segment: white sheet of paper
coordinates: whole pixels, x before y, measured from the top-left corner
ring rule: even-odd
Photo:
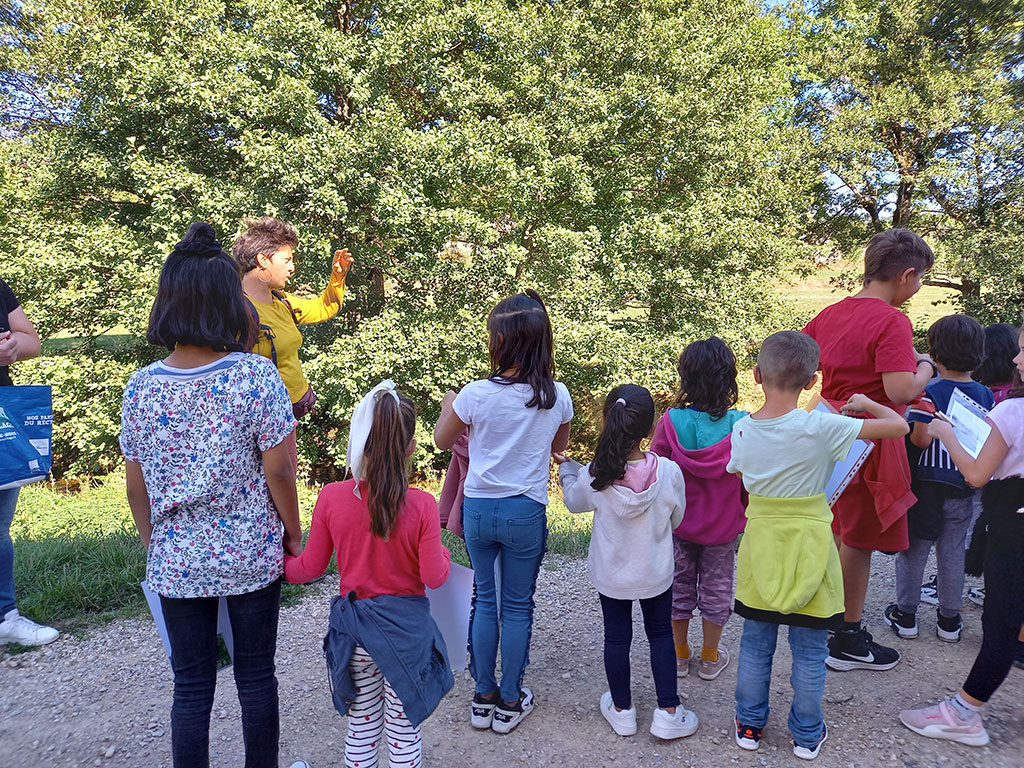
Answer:
[[[972,458],[977,459],[979,454],[991,431],[991,427],[985,420],[986,410],[958,389],[954,389],[947,410],[947,415],[952,423],[957,440]]]
[[[153,618],[166,655],[170,660],[171,650],[165,621],[162,611],[160,596],[149,588],[148,583],[144,580],[140,584]],[[220,597],[218,611],[218,633],[223,639],[229,654],[233,659],[233,635],[225,597]]]
[[[847,456],[844,460],[837,462],[824,490],[830,508],[845,489],[856,470],[854,470],[866,457],[874,447],[873,443],[859,439],[855,439]],[[815,409],[828,413],[836,413],[823,399],[815,405]]]
[[[450,666],[456,671],[466,670],[470,617],[474,577],[473,571],[469,568],[452,563],[448,580],[439,588],[425,590],[430,603],[431,615],[441,632],[448,650]]]

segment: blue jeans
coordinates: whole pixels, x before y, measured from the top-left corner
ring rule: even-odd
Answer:
[[[216,632],[219,597],[169,598],[160,596],[171,648],[171,665],[175,676],[171,719],[173,764],[175,768],[209,768],[209,729],[216,682],[218,652]],[[279,747],[279,713],[278,688],[274,663],[282,582],[278,580],[263,588],[249,593],[227,597],[227,603],[234,642],[233,670],[241,709],[246,768],[277,768]]]
[[[14,573],[14,551],[13,544],[9,531],[12,523],[19,494],[20,488],[0,490],[0,621],[8,611],[16,609],[15,596]]]
[[[788,635],[792,656],[792,671],[790,679],[794,694],[788,722],[789,729],[797,745],[812,748],[820,739],[824,723],[821,704],[826,680],[827,630],[789,626]],[[745,619],[738,662],[736,696],[736,716],[740,724],[762,729],[768,721],[772,661],[776,647],[779,625],[749,619]]]
[[[464,498],[463,523],[466,546],[474,572],[474,595],[470,629],[470,671],[476,682],[476,691],[483,696],[491,696],[498,687],[495,671],[499,638],[499,617],[494,570],[495,562],[500,561],[501,581],[500,637],[502,664],[501,698],[509,703],[518,701],[526,666],[532,629],[536,578],[547,545],[546,506],[523,495],[499,499]]]

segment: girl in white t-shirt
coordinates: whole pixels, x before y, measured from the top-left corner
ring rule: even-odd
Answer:
[[[929,436],[940,440],[969,484],[975,487],[984,486],[983,510],[970,548],[984,547],[985,596],[982,646],[966,681],[956,696],[929,707],[901,712],[900,718],[907,727],[921,735],[976,746],[987,744],[989,737],[981,718],[981,709],[1003,682],[1020,651],[1019,634],[1024,617],[1024,456],[1024,351],[1024,333],[1018,337],[1019,352],[1014,359],[1017,375],[1007,397],[990,411],[987,418],[991,431],[977,458],[972,458],[959,443],[949,422],[935,418],[929,425]]]
[[[469,429],[469,466],[464,488],[463,523],[466,546],[475,574],[475,591],[470,630],[470,670],[477,683],[471,709],[472,726],[508,734],[534,707],[533,691],[521,684],[527,664],[533,617],[535,582],[547,543],[546,511],[550,453],[563,451],[567,445],[573,410],[568,389],[554,378],[552,328],[542,299],[531,289],[499,302],[488,316],[490,377],[469,383],[459,393],[447,392],[435,431],[435,442],[440,449],[448,449]],[[500,565],[501,597],[500,633],[494,565]],[[500,634],[502,666],[500,689],[494,673]]]

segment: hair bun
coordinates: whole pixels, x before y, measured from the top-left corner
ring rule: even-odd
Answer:
[[[212,226],[205,222],[194,222],[183,238],[175,247],[174,251],[180,255],[188,257],[211,258],[218,256],[224,251],[216,238],[215,232]]]

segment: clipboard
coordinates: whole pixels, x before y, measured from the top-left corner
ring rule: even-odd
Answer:
[[[850,484],[874,448],[874,443],[857,438],[853,443],[847,456],[844,460],[837,462],[825,488],[825,493],[828,505],[832,507],[836,501]],[[832,405],[819,394],[815,394],[807,406],[808,411],[820,411],[834,414],[838,413]]]
[[[954,388],[947,407],[945,415],[953,425],[955,435],[959,443],[972,458],[977,459],[983,446],[991,433],[991,427],[986,420],[988,411],[958,388]]]

